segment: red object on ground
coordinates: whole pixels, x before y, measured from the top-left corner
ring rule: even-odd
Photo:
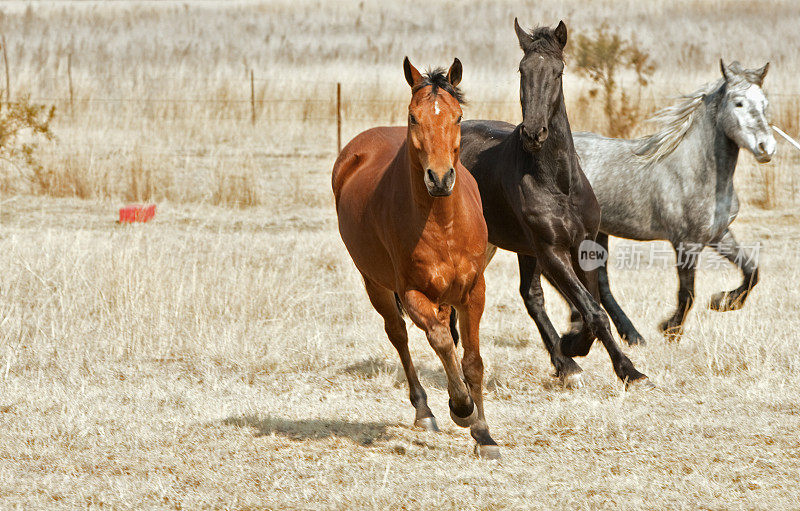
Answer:
[[[140,204],[133,204],[120,208],[119,213],[119,223],[146,222],[153,218],[155,214],[156,206],[155,204],[146,205]]]

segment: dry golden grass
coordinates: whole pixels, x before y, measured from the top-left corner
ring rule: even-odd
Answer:
[[[742,241],[762,241],[762,280],[741,312],[717,313],[704,309],[712,293],[739,285],[739,274],[728,266],[698,274],[698,303],[681,344],[663,342],[654,327],[673,309],[677,284],[673,269],[660,267],[611,272],[616,295],[650,343],[628,353],[659,387],[647,394],[624,393],[599,345],[584,361],[586,388],[569,392],[556,386],[544,348],[517,294],[515,258],[501,252],[487,271],[488,295],[481,336],[487,369],[487,416],[505,457],[497,464],[474,459],[469,435],[447,419],[445,379],[439,363],[420,331],[412,330],[412,350],[442,433],[415,432],[402,369],[336,231],[329,178],[335,151],[334,82],[343,82],[345,140],[367,126],[402,122],[408,94],[399,66],[406,53],[419,65],[465,62],[466,117],[519,118],[516,66],[519,56],[511,24],[515,14],[526,24],[566,19],[571,30],[589,31],[604,21],[635,37],[660,66],[644,99],[653,108],[716,77],[718,56],[752,65],[773,61],[768,82],[780,127],[798,135],[798,110],[797,83],[800,7],[792,2],[636,2],[436,2],[415,6],[290,1],[263,3],[3,3],[0,28],[9,42],[13,92],[44,98],[67,98],[66,54],[73,53],[74,108],[59,100],[54,143],[42,145],[44,169],[35,180],[3,180],[0,219],[0,508],[39,508],[482,508],[765,509],[798,507],[800,471],[800,357],[797,347],[800,264],[796,185],[798,159],[782,141],[773,164],[758,167],[744,154],[736,179],[745,203],[734,228]],[[602,128],[600,108],[572,103],[588,86],[568,70],[566,89],[574,129]],[[126,200],[157,200],[157,217],[148,225],[116,225],[115,209]],[[559,329],[566,329],[566,307],[549,287],[548,306]],[[249,69],[256,71],[257,121],[250,125]]]

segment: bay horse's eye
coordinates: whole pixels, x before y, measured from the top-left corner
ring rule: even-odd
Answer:
[[[460,124],[462,120],[462,116],[459,116],[456,121],[456,124]]]
[[[409,124],[417,124],[417,121],[414,115],[413,114],[409,114]]]

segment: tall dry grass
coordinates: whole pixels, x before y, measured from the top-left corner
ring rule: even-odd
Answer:
[[[370,126],[403,123],[408,94],[399,64],[407,54],[420,66],[448,64],[455,55],[465,63],[466,117],[519,120],[516,66],[520,55],[511,25],[517,15],[525,26],[565,19],[572,34],[588,33],[605,24],[650,53],[657,68],[650,87],[644,90],[636,109],[642,117],[718,76],[718,58],[737,59],[750,66],[773,62],[767,84],[777,122],[791,134],[800,135],[798,124],[797,45],[800,8],[793,2],[698,1],[660,2],[610,1],[566,4],[550,0],[530,3],[504,2],[434,3],[436,16],[430,14],[431,5],[392,6],[377,2],[163,3],[47,3],[7,2],[0,6],[0,31],[7,37],[12,94],[27,94],[57,106],[57,141],[44,149],[47,179],[28,191],[64,196],[129,198],[142,196],[140,181],[131,178],[130,167],[138,166],[158,184],[151,196],[176,201],[247,204],[268,185],[266,181],[282,171],[273,162],[287,155],[313,155],[333,159],[336,149],[335,82],[343,83],[344,140]],[[591,86],[568,66],[564,85],[573,129],[604,132],[607,124],[599,101],[579,101]],[[786,146],[772,168],[778,184],[775,203],[789,205],[793,194],[791,149]],[[745,156],[741,172],[751,178],[740,187],[746,200],[759,201],[761,171]],[[255,71],[256,124],[250,125],[250,70]],[[74,101],[70,104],[67,64],[71,54]],[[636,77],[623,75],[623,88],[634,87]],[[632,134],[640,135],[653,128],[639,123]],[[232,193],[237,199],[220,199]]]

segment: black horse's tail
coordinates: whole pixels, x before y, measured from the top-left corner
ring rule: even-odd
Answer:
[[[459,334],[457,326],[457,313],[455,308],[451,308],[451,313],[449,321],[449,326],[452,338],[457,347],[459,339]],[[405,312],[398,294],[394,293],[396,305],[401,317],[405,315]]]

